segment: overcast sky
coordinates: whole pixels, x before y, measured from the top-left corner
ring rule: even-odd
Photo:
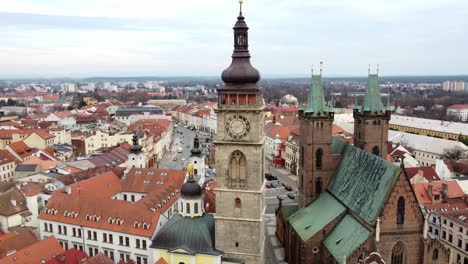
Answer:
[[[234,0],[66,0],[15,0],[2,2],[0,6],[0,76],[21,77],[29,76],[36,77],[141,76],[218,76],[229,64],[233,46],[232,30],[238,11],[238,2]],[[324,75],[366,75],[368,64],[381,64],[381,75],[397,75],[468,74],[468,0],[245,0],[243,10],[249,27],[250,49],[254,66],[264,75],[307,75],[310,71],[310,65],[324,61]]]

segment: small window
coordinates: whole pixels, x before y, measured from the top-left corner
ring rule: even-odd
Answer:
[[[240,209],[241,207],[241,202],[240,198],[236,198],[235,201],[235,207],[236,209]]]
[[[403,197],[399,197],[397,205],[397,224],[404,224],[405,205],[405,201]]]

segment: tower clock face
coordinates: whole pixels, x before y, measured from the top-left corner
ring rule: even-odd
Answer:
[[[248,135],[248,134],[250,130],[250,125],[248,121],[244,116],[240,115],[234,115],[230,117],[229,117],[226,123],[226,130],[229,135],[233,138],[236,139],[241,139]]]

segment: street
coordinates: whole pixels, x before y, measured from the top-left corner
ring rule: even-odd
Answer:
[[[200,139],[200,144],[205,144],[206,136],[202,135],[180,125],[176,128],[173,129],[174,133],[172,143],[170,149],[165,154],[159,163],[159,167],[167,169],[181,170],[185,169],[187,165],[187,161],[191,154],[191,150],[193,147],[193,141],[196,133]],[[182,153],[178,153],[178,148],[182,148]]]

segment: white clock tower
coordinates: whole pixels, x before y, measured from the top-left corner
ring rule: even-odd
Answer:
[[[216,176],[217,186],[215,190],[216,196],[216,248],[224,252],[224,257],[245,260],[245,263],[264,263],[264,220],[263,216],[265,211],[264,194],[264,151],[263,147],[265,139],[264,132],[264,105],[263,92],[258,83],[260,79],[260,73],[251,65],[248,47],[248,29],[241,11],[234,27],[234,49],[231,65],[221,74],[225,85],[218,89],[217,132],[215,136],[216,156],[215,156],[217,172]]]

